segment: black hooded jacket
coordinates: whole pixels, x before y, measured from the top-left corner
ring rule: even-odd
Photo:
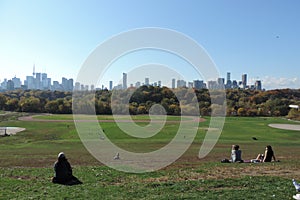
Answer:
[[[72,173],[72,169],[70,164],[66,158],[59,158],[57,162],[55,162],[54,167],[55,173],[55,177],[57,181],[63,183],[68,181],[73,177]]]

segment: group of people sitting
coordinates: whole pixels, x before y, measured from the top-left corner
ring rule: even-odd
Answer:
[[[242,151],[238,148],[240,148],[239,145],[232,145],[231,155],[231,159],[230,160],[226,159],[224,159],[220,162],[251,162],[255,163],[266,162],[271,162],[272,160],[276,161],[275,155],[273,150],[271,146],[269,145],[266,146],[265,151],[263,154],[258,154],[256,158],[248,161],[244,161],[242,158]]]
[[[65,155],[62,151],[58,154],[58,158],[54,165],[54,169],[55,173],[54,177],[52,178],[52,182],[61,184],[70,185],[82,184],[82,182],[75,177],[72,173],[72,168]],[[254,163],[261,162],[271,162],[272,160],[276,161],[275,154],[270,145],[267,145],[264,154],[258,154],[257,158],[246,162],[254,162]],[[220,162],[245,162],[242,157],[242,152],[239,148],[239,145],[232,145],[231,156],[231,160],[225,159]]]

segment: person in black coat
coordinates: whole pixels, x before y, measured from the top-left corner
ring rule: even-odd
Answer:
[[[72,173],[72,169],[70,164],[67,159],[64,153],[62,152],[61,151],[58,155],[58,160],[55,162],[54,167],[55,174],[52,180],[53,183],[57,183],[67,185],[71,185],[82,184],[82,182],[75,177]]]
[[[265,151],[265,153],[263,154],[258,154],[257,158],[256,159],[261,161],[259,162],[271,162],[273,158],[274,161],[276,161],[275,155],[273,150],[271,146],[269,145],[267,145]]]

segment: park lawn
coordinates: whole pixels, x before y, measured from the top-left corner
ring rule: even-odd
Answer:
[[[72,120],[74,119],[73,115],[67,114],[44,114],[42,115],[37,115],[33,116],[34,119],[53,120]],[[150,119],[149,115],[131,115],[132,120],[150,120]],[[167,116],[167,120],[174,121],[186,120],[190,120],[192,118],[190,117],[182,117],[182,119],[178,116]],[[97,119],[100,120],[113,120],[115,119],[113,115],[97,115]],[[127,120],[128,118],[128,117],[120,115],[118,115],[118,119],[121,120]],[[94,119],[95,117],[96,116],[83,115],[81,116],[83,116],[87,119]],[[81,115],[77,115],[80,117]]]
[[[291,199],[292,195],[296,193],[291,181],[292,178],[300,180],[298,169],[300,157],[299,140],[300,131],[289,131],[272,128],[267,125],[271,123],[295,123],[279,118],[252,118],[228,117],[225,122],[223,131],[214,149],[204,159],[198,159],[198,153],[209,124],[209,118],[199,124],[198,133],[193,143],[183,156],[170,166],[155,172],[139,174],[134,174],[119,172],[104,166],[92,157],[84,147],[79,138],[73,122],[62,122],[6,121],[0,122],[0,126],[14,126],[27,128],[26,130],[14,136],[0,138],[0,186],[1,190],[0,199],[147,199],[278,199]],[[172,123],[166,124],[162,132],[148,139],[138,139],[132,138],[122,132],[116,124],[112,122],[100,123],[108,138],[121,147],[135,152],[147,152],[161,147],[168,143],[176,133],[178,125]],[[50,179],[53,174],[52,166],[59,151],[65,152],[74,169],[74,175],[82,180],[85,184],[69,187],[50,183]],[[264,150],[265,145],[272,144],[276,156],[282,162],[257,164],[246,163],[240,164],[224,164],[219,161],[230,156],[230,149],[232,144],[240,144],[244,159],[251,159]],[[73,115],[64,115],[65,120]],[[146,122],[138,122],[143,126]],[[53,119],[61,120],[59,116]],[[256,136],[257,140],[251,138]]]
[[[203,176],[203,170],[201,167],[197,168],[177,169],[161,170],[157,172],[142,174],[132,174],[116,171],[103,166],[91,167],[75,167],[74,171],[74,175],[80,178],[84,183],[83,185],[68,186],[53,184],[49,181],[53,172],[51,168],[0,168],[1,180],[1,188],[0,199],[221,199],[289,199],[295,193],[290,179],[273,176],[241,176],[237,178],[229,178],[217,179]]]
[[[280,118],[253,118],[247,117],[245,118],[241,117],[233,118],[226,118],[226,122],[222,133],[218,142],[222,149],[222,147],[227,144],[239,144],[243,151],[243,155],[244,159],[248,159],[255,158],[258,153],[264,153],[265,145],[270,145],[272,146],[276,156],[278,160],[282,159],[285,160],[296,159],[295,154],[300,154],[299,141],[297,138],[300,136],[300,131],[295,131],[285,130],[273,128],[268,126],[268,124],[278,123],[291,124],[297,124],[297,123]],[[257,140],[253,140],[254,136]]]

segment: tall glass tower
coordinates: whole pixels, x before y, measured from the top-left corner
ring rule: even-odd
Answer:
[[[125,73],[123,73],[123,86],[122,84],[123,89],[127,89],[127,74]]]

